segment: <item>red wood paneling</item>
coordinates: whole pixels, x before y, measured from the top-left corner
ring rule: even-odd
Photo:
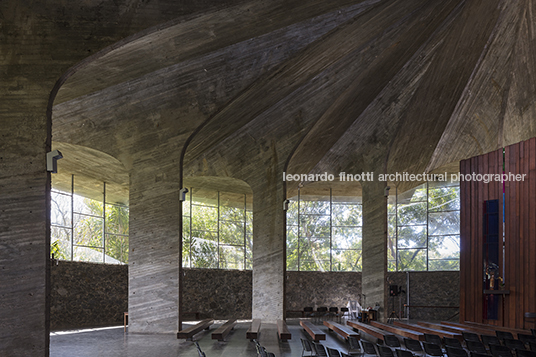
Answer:
[[[534,327],[534,322],[524,322],[524,311],[536,311],[536,289],[534,285],[536,278],[536,137],[527,141],[509,146],[505,148],[504,164],[506,174],[526,175],[524,181],[513,182],[509,181],[505,182],[504,221],[505,242],[504,253],[504,274],[505,288],[511,292],[504,299],[504,311],[500,308],[498,321],[487,321],[482,319],[483,243],[483,204],[485,200],[499,199],[501,230],[503,219],[503,184],[496,181],[488,183],[473,181],[469,182],[461,181],[460,186],[461,193],[460,260],[460,320],[489,323],[515,328],[525,328]],[[488,154],[462,161],[460,165],[460,174],[501,174],[503,170],[503,148]],[[503,253],[501,248],[498,260],[503,261]]]

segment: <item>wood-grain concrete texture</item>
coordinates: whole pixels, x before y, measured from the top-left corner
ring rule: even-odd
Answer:
[[[534,69],[534,9],[531,0],[397,0],[225,1],[179,2],[168,0],[89,0],[84,2],[7,0],[0,3],[0,94],[2,133],[0,144],[0,244],[2,248],[2,330],[0,350],[4,355],[46,355],[48,339],[47,302],[49,234],[47,216],[50,179],[45,170],[44,156],[55,145],[64,148],[65,162],[75,168],[80,158],[96,158],[88,149],[101,152],[100,163],[88,170],[95,178],[112,176],[119,187],[130,187],[132,259],[148,270],[133,268],[131,284],[143,298],[134,298],[133,329],[148,332],[172,331],[177,314],[172,289],[180,296],[180,213],[175,192],[188,177],[209,176],[236,179],[238,190],[249,184],[254,196],[254,293],[265,306],[253,307],[255,316],[270,319],[280,318],[284,308],[285,221],[281,207],[287,190],[297,187],[281,183],[283,170],[293,173],[350,172],[422,172],[451,167],[461,160],[536,136]],[[153,297],[154,279],[162,273],[163,281],[162,295]],[[142,302],[156,297],[159,312],[149,319],[151,306]],[[383,200],[383,190],[373,186],[367,197]],[[385,239],[377,220],[372,221],[377,240]],[[153,251],[141,254],[150,242]],[[166,267],[175,258],[176,268]]]

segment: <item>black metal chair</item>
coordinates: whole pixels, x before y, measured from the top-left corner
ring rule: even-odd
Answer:
[[[524,350],[515,350],[516,356],[517,357],[536,357],[536,352],[532,351]],[[519,334],[518,335],[519,337]]]
[[[527,334],[519,334],[518,332],[517,337],[519,338],[517,339],[528,345],[530,341],[535,342],[536,342],[536,336],[531,335]]]
[[[480,337],[479,338],[478,334],[469,332],[462,332],[462,335],[465,342],[469,341],[480,342],[481,342]]]
[[[453,347],[459,349],[463,349],[463,347],[458,339],[445,337],[443,338],[445,346]]]
[[[404,344],[407,350],[418,353],[418,354],[422,354],[423,350],[420,341],[415,340],[408,338],[404,338]]]
[[[522,350],[526,350],[526,346],[525,345],[522,341],[514,339],[505,338],[504,341],[504,345],[510,349],[511,350],[515,350],[517,349]]]
[[[315,352],[315,356],[320,357],[329,357],[325,348],[325,346],[320,343],[316,342],[312,342]]]
[[[362,349],[357,338],[353,337],[354,336],[349,336],[347,339],[347,340],[349,344],[347,354],[356,353],[362,354]]]
[[[326,307],[318,307],[316,311],[317,322],[318,321],[320,321],[321,317],[323,320],[323,317],[327,314],[328,308]]]
[[[490,344],[499,345],[501,344],[499,338],[498,340],[497,336],[487,335],[481,335],[481,339],[483,344],[486,346],[490,346]]]
[[[326,315],[330,318],[335,318],[337,316],[338,312],[338,307],[329,307],[328,314]]]
[[[490,344],[490,350],[493,357],[512,357],[512,353],[510,349],[508,347],[501,345],[494,344]]]
[[[311,341],[302,338],[301,341],[303,349],[302,352],[302,357],[307,356],[315,356],[315,352],[314,347],[311,342]],[[307,355],[304,353],[308,353]]]
[[[467,354],[467,352],[462,348],[458,348],[447,345],[446,348],[448,357],[468,357]]]
[[[443,357],[444,355],[440,345],[435,344],[430,342],[423,342],[423,344],[424,350],[427,355],[432,356]]]
[[[349,317],[349,308],[347,307],[342,307],[341,306],[340,311],[338,314],[339,318],[339,322],[341,322],[343,317],[345,316],[345,315]]]
[[[472,357],[490,357],[490,355],[486,353],[486,354],[479,353],[475,352],[471,352],[470,355]]]
[[[378,346],[380,357],[395,357],[391,348],[390,347],[382,346]]]
[[[201,357],[206,357],[205,353],[202,351],[200,347],[198,342],[196,341],[195,340],[194,345],[195,345],[198,352],[198,356]]]
[[[531,351],[536,352],[536,342],[529,341],[530,352]]]
[[[513,334],[511,332],[503,331],[496,331],[496,335],[497,337],[500,341],[504,341],[506,339],[512,339],[513,341],[514,337]]]
[[[472,341],[468,340],[467,342],[466,340],[467,349],[471,352],[473,352],[481,354],[486,354],[488,353],[486,348],[484,344],[482,342]]]
[[[378,353],[374,344],[368,341],[362,340],[361,339],[361,343],[365,355],[371,355],[378,356]]]
[[[314,311],[313,307],[304,307],[303,312],[304,310],[304,316],[307,317],[315,317]]]
[[[394,348],[399,348],[401,347],[399,339],[394,335],[384,335],[384,342],[386,346]]]
[[[327,352],[329,357],[341,357],[340,351],[336,349],[328,347],[326,347]]]
[[[396,356],[399,357],[415,357],[411,351],[407,350],[397,349],[396,352]]]
[[[441,346],[442,344],[441,337],[435,334],[430,334],[424,333],[425,341],[428,343],[437,344],[435,345]]]

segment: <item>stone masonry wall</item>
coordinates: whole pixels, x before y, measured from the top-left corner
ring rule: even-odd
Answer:
[[[304,307],[309,306],[316,308],[320,306],[332,307],[346,307],[349,300],[359,300],[358,296],[361,292],[361,272],[299,272],[291,271],[287,272],[286,301],[286,309],[291,311],[303,310]],[[289,317],[301,315],[289,314]]]
[[[119,325],[123,324],[123,312],[128,310],[128,266],[60,261],[58,265],[51,265],[51,330],[59,330],[103,326]],[[232,317],[247,319],[251,318],[252,304],[252,271],[193,269],[184,268],[184,312],[201,312],[201,318],[209,317],[217,319],[226,319]],[[361,292],[361,272],[299,272],[291,271],[286,273],[286,310],[302,311],[305,306],[317,307],[322,306],[346,306],[348,300],[358,300]],[[410,272],[410,303],[414,305],[459,306],[459,272]],[[459,309],[419,308],[412,308],[409,317],[416,320],[444,320],[453,316]],[[389,273],[389,280],[406,291],[406,273]],[[401,318],[404,305],[407,297],[403,292],[401,299],[395,298],[395,309]],[[387,309],[390,314],[393,301],[389,297]],[[288,313],[286,317],[300,317],[300,314]],[[194,316],[187,313],[184,320],[191,320]]]
[[[459,306],[459,278],[460,274],[457,270],[452,272],[409,272],[409,282],[410,306]],[[458,321],[458,316],[459,308],[441,308],[437,307],[431,308],[415,307],[409,309],[409,318],[412,320],[421,320],[434,321],[445,320]],[[395,296],[394,303],[394,308],[398,315],[402,317],[401,313],[405,308],[407,288],[406,285],[407,273],[389,273],[388,278],[390,284],[399,285],[406,293],[401,293],[400,298]],[[389,297],[387,306],[389,314],[393,305],[393,299]]]
[[[240,319],[244,319],[251,318],[252,304],[252,271],[230,270],[200,269],[183,268],[183,312],[200,312],[202,318],[226,319],[233,317]],[[184,320],[190,320],[194,317],[189,314],[184,316]]]
[[[58,265],[52,264],[51,269],[51,330],[63,330],[87,327],[123,325],[123,313],[128,311],[128,266],[79,262],[59,261]]]

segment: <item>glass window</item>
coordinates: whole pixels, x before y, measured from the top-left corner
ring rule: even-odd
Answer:
[[[190,188],[183,206],[183,266],[195,268],[228,269],[252,269],[252,217],[250,197],[244,194],[221,192],[205,189]]]
[[[389,197],[388,206],[388,271],[451,270],[459,270],[459,257],[460,245],[459,241],[460,223],[460,207],[459,184],[455,182],[429,182],[406,192]]]
[[[302,271],[360,271],[362,267],[361,255],[362,247],[362,207],[360,197],[353,197],[333,196],[331,189],[312,190],[300,189],[296,197],[290,198],[287,213],[287,270]]]
[[[112,187],[116,193],[118,188],[92,179],[72,175],[69,184],[63,176],[62,181],[53,177],[51,197],[51,252],[55,259],[84,261],[117,264],[128,264],[129,209],[127,204],[118,201],[117,197],[113,198],[113,203],[107,203],[105,193],[107,187]]]

